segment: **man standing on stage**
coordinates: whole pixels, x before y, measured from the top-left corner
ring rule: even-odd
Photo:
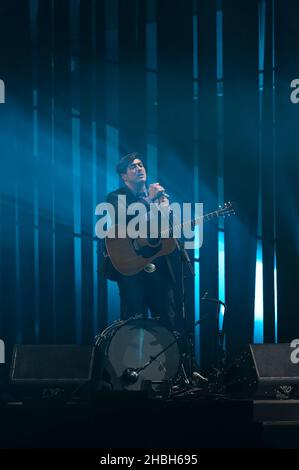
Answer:
[[[156,259],[153,264],[150,265],[148,270],[143,270],[137,274],[129,276],[125,276],[116,270],[108,258],[106,264],[106,274],[108,278],[117,282],[118,284],[121,301],[121,315],[122,319],[126,319],[132,316],[139,315],[147,315],[149,309],[153,318],[158,318],[168,328],[175,330],[175,279],[172,265],[168,256],[161,256]],[[158,183],[151,184],[147,188],[146,183],[147,176],[146,170],[140,158],[138,153],[132,153],[121,158],[116,167],[116,171],[121,177],[123,182],[123,186],[107,195],[107,201],[114,206],[117,219],[118,201],[118,196],[125,195],[127,206],[135,202],[143,203],[148,211],[150,203],[154,202],[166,206],[170,203],[165,195],[164,188]]]

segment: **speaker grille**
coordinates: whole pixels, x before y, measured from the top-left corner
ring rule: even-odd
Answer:
[[[299,378],[299,364],[293,364],[290,357],[293,350],[288,343],[282,343],[278,344],[267,344],[251,345],[251,350],[259,378],[282,378],[286,379],[291,378]]]
[[[92,346],[64,345],[17,345],[14,350],[11,369],[11,381],[14,383],[75,383],[83,383],[91,379],[94,352]]]

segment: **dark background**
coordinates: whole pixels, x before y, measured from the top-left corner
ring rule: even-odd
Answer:
[[[187,281],[187,317],[188,323],[211,310],[211,306],[198,300],[206,290],[213,297],[220,297],[228,304],[226,348],[229,356],[254,339],[255,327],[261,326],[263,342],[288,341],[299,336],[298,304],[299,200],[299,107],[290,102],[290,81],[299,77],[299,3],[294,0],[225,0],[221,1],[205,0],[0,0],[0,77],[6,84],[6,103],[0,106],[0,270],[0,338],[5,339],[8,356],[14,343],[92,343],[95,335],[108,323],[119,317],[117,289],[103,278],[100,245],[94,238],[95,205],[105,199],[105,194],[119,186],[114,167],[120,155],[138,150],[147,164],[150,180],[162,182],[174,200],[204,202],[204,212],[212,211],[226,200],[236,201],[238,208],[237,216],[226,221],[206,224],[200,258],[195,251],[196,279]],[[212,319],[196,335],[196,349],[204,369],[213,361],[215,337]],[[256,271],[257,251],[263,267],[262,307],[263,322],[255,316]],[[225,276],[221,273],[219,257],[225,241]]]

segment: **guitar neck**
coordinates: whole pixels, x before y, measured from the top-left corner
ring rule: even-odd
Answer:
[[[223,211],[224,210],[220,209],[201,216],[195,219],[186,221],[182,223],[178,224],[174,224],[171,228],[171,230],[172,234],[174,230],[182,228],[188,224],[191,224],[192,229],[193,228],[201,223],[217,218],[221,215],[222,215]],[[161,234],[166,233],[166,231],[162,231]]]
[[[191,220],[191,224],[192,228],[201,223],[217,218],[221,215],[222,211],[221,210],[217,210],[210,213],[204,215],[196,219]],[[190,223],[190,220],[189,222],[186,223]],[[183,223],[182,226],[184,225]]]

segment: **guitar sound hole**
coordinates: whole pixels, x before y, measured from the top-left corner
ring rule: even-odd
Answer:
[[[148,244],[153,247],[158,246],[156,245],[160,244],[160,238],[148,238]]]

